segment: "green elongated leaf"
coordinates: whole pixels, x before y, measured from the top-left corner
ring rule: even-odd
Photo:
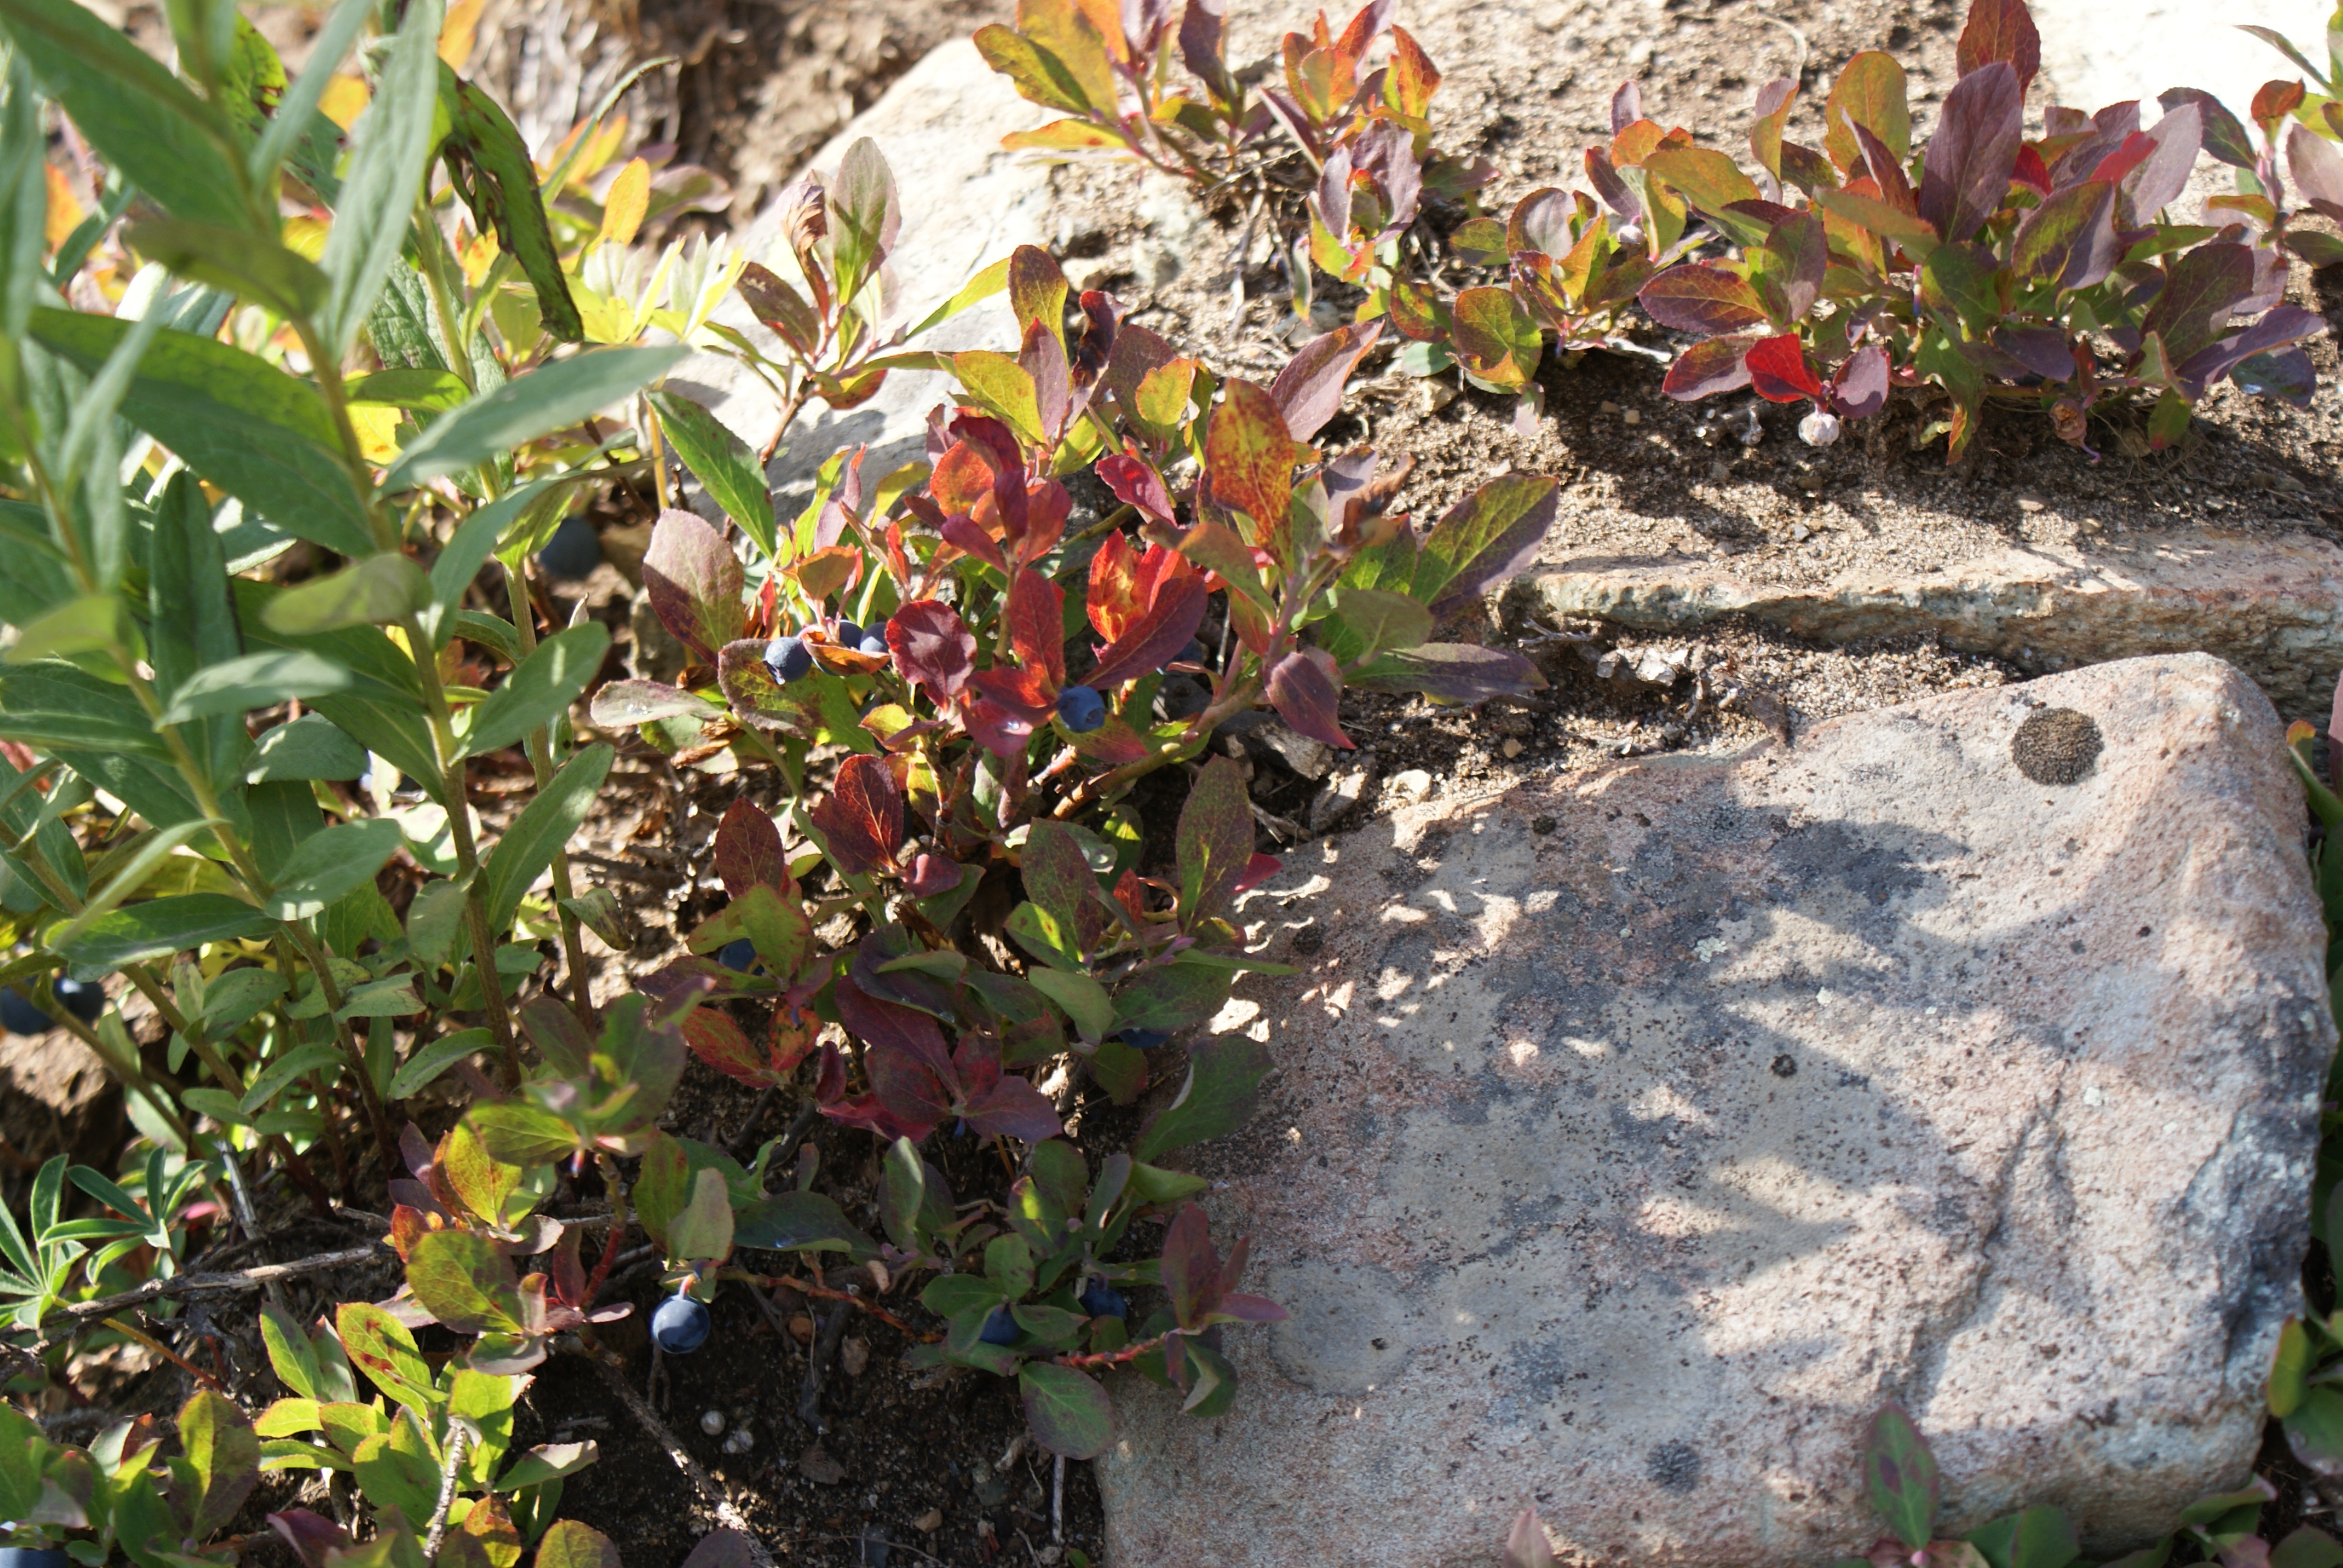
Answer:
[[[440,65],[436,49],[443,15],[440,0],[409,0],[371,102],[352,129],[353,151],[322,258],[322,278],[327,285],[318,318],[320,330],[333,353],[345,354],[368,314],[389,270],[397,263],[430,157]]]
[[[1113,995],[1113,1030],[1176,1030],[1208,1021],[1228,1000],[1234,976],[1231,970],[1216,966],[1178,961],[1141,970],[1125,981]]]
[[[287,1086],[312,1072],[323,1071],[331,1076],[337,1073],[346,1060],[337,1047],[321,1042],[299,1046],[268,1065],[253,1079],[238,1106],[246,1115],[258,1111]]]
[[[434,1379],[407,1329],[383,1309],[366,1302],[343,1302],[336,1312],[336,1334],[353,1368],[363,1372],[393,1402],[426,1414],[431,1411]]]
[[[434,1040],[416,1050],[394,1073],[388,1095],[394,1100],[405,1100],[429,1084],[463,1058],[491,1048],[493,1041],[489,1031],[482,1028],[456,1031]]]
[[[726,513],[770,560],[777,552],[777,519],[764,474],[747,445],[699,404],[666,388],[649,394],[663,432],[681,459]]]
[[[1434,618],[1448,616],[1485,588],[1510,579],[1533,559],[1555,514],[1559,483],[1545,476],[1515,474],[1494,479],[1453,507],[1421,544],[1410,597],[1427,607]]]
[[[435,799],[443,799],[444,779],[437,761],[412,660],[377,628],[363,626],[300,636],[277,633],[266,626],[267,608],[285,590],[239,578],[235,587],[240,619],[251,641],[267,647],[313,649],[350,669],[357,678],[348,690],[315,699],[315,708],[361,746],[400,769],[412,783]]]
[[[363,557],[374,548],[365,506],[339,455],[331,415],[313,387],[229,344],[167,328],[155,335],[123,399],[122,415],[165,444],[201,477],[287,531],[340,554]],[[96,372],[131,329],[133,323],[90,314],[43,308],[31,313],[33,338],[87,372]]]
[[[1993,1522],[1964,1538],[1983,1556],[1988,1568],[2066,1568],[2081,1553],[2074,1530],[2061,1509],[2037,1505]]]
[[[201,718],[240,714],[297,698],[306,699],[347,689],[355,682],[351,672],[319,655],[305,651],[271,651],[246,655],[203,668],[180,685],[160,719],[163,724],[178,725]]]
[[[696,1261],[721,1261],[729,1257],[736,1237],[733,1215],[724,1174],[711,1168],[697,1171],[689,1201],[668,1223],[668,1245],[671,1257]]]
[[[179,1436],[187,1466],[196,1483],[192,1495],[179,1499],[195,1539],[208,1536],[235,1516],[258,1480],[260,1453],[257,1436],[240,1410],[224,1396],[206,1389],[196,1393],[179,1412]]]
[[[268,178],[293,151],[317,113],[324,92],[356,42],[373,6],[365,0],[338,0],[311,43],[304,71],[286,86],[247,162],[256,185],[266,187]]]
[[[850,1223],[834,1201],[818,1193],[791,1191],[761,1199],[740,1209],[734,1214],[734,1247],[770,1250],[844,1251],[856,1260],[877,1255],[877,1246],[868,1236]]]
[[[136,634],[122,599],[112,594],[98,594],[73,598],[20,628],[18,639],[5,654],[5,663],[21,665],[126,648],[136,653]]]
[[[298,1396],[314,1403],[319,1399],[322,1383],[316,1351],[297,1322],[286,1311],[271,1303],[263,1307],[259,1327],[272,1367],[282,1382]]]
[[[326,300],[329,279],[316,265],[280,245],[256,239],[245,229],[194,220],[174,219],[134,225],[124,236],[136,252],[162,265],[176,276],[218,288],[288,317],[307,317]]]
[[[334,1016],[342,1020],[407,1017],[422,1012],[423,1005],[407,976],[396,976],[362,984],[347,993],[344,1004]]]
[[[517,1102],[476,1103],[467,1114],[485,1148],[497,1159],[522,1165],[546,1164],[571,1154],[579,1147],[577,1134],[561,1119],[534,1106]]]
[[[568,289],[529,152],[510,119],[491,97],[443,65],[439,72],[439,101],[448,131],[440,147],[456,176],[457,190],[472,210],[478,231],[495,230],[502,250],[516,258],[536,294],[539,317],[547,332],[564,343],[582,340],[583,324]],[[574,138],[568,157],[574,158],[591,136]],[[566,157],[552,184],[558,190],[568,166]]]
[[[46,940],[52,948],[62,950],[71,946],[99,920],[138,891],[163,860],[186,843],[214,827],[214,819],[196,819],[156,831],[143,839],[129,859],[111,878],[106,887],[88,900],[82,912],[51,933]]]
[[[63,954],[75,966],[107,970],[199,947],[205,943],[264,936],[274,928],[269,917],[251,905],[221,894],[197,893],[157,900],[117,909],[91,924]]]
[[[483,395],[439,417],[410,444],[383,477],[383,489],[395,492],[478,466],[548,433],[562,429],[630,395],[675,367],[690,350],[677,346],[655,347],[615,347],[592,350],[554,362]]]
[[[1334,612],[1313,627],[1319,642],[1342,664],[1355,663],[1387,650],[1413,648],[1428,638],[1435,624],[1433,615],[1420,603],[1403,594],[1371,588],[1343,588],[1336,596]]]
[[[1242,1034],[1218,1036],[1199,1045],[1191,1054],[1187,1081],[1178,1099],[1151,1120],[1131,1150],[1134,1161],[1149,1164],[1166,1152],[1237,1130],[1252,1113],[1260,1081],[1271,1065],[1267,1048]]]
[[[1895,1535],[1916,1552],[1931,1539],[1941,1492],[1936,1464],[1906,1413],[1892,1403],[1875,1414],[1865,1442],[1864,1470],[1866,1495],[1873,1510]]]
[[[308,713],[263,732],[256,744],[243,777],[248,785],[276,780],[355,779],[367,770],[366,751],[322,714]]]
[[[1082,1371],[1051,1362],[1037,1362],[1026,1363],[1019,1372],[1021,1400],[1028,1423],[1037,1440],[1051,1452],[1074,1460],[1093,1460],[1111,1446],[1113,1432],[1111,1406],[1104,1388]]]
[[[0,23],[30,62],[49,95],[64,106],[84,136],[126,180],[176,216],[218,223],[257,234],[266,232],[243,200],[223,118],[161,64],[91,11],[68,0],[0,0]]]
[[[1080,115],[1091,112],[1081,84],[1055,55],[1018,32],[996,24],[980,29],[973,39],[990,67],[1011,77],[1021,96],[1042,106],[1064,110]]]
[[[236,658],[244,650],[230,592],[223,540],[213,526],[213,510],[192,474],[175,474],[155,510],[153,536],[148,549],[149,658],[166,704],[198,669]],[[228,784],[249,743],[240,722],[224,718],[204,725],[205,743],[199,749],[214,785]]]
[[[1087,974],[1045,967],[1030,970],[1026,978],[1034,987],[1063,1008],[1086,1040],[1099,1040],[1114,1026],[1116,1007],[1098,981]]]
[[[545,640],[506,680],[472,710],[463,741],[463,755],[479,755],[518,743],[530,731],[546,727],[575,701],[599,668],[608,646],[608,628],[588,620]]]
[[[340,571],[287,590],[269,600],[264,617],[269,630],[294,636],[305,636],[367,624],[392,624],[431,605],[430,581],[413,560],[395,551],[368,556]]]
[[[463,381],[447,369],[400,366],[353,379],[346,385],[346,396],[350,404],[393,407],[415,412],[436,414],[447,412],[468,400],[472,393]]]
[[[922,1305],[941,1316],[955,1317],[968,1311],[988,1311],[1006,1300],[1001,1287],[993,1281],[972,1272],[940,1276],[928,1284],[920,1295]]]
[[[372,879],[399,849],[403,839],[397,823],[388,818],[377,818],[334,826],[301,840],[277,872],[266,909],[277,920],[299,920],[313,917]]]
[[[22,51],[13,51],[5,66],[5,101],[0,101],[0,337],[20,339],[44,276],[42,261],[46,238],[47,178],[45,166],[45,139],[40,99]],[[45,541],[45,526],[38,534]]]
[[[526,890],[583,822],[616,755],[606,743],[582,749],[547,783],[489,852],[481,869],[491,928],[501,930],[508,926]]]
[[[513,1492],[524,1487],[538,1485],[574,1473],[598,1462],[598,1446],[590,1441],[583,1442],[539,1445],[520,1455],[496,1482],[491,1491],[499,1493]]]
[[[170,754],[129,692],[63,663],[45,663],[16,669],[0,669],[0,735],[40,749],[93,747],[168,761]]]

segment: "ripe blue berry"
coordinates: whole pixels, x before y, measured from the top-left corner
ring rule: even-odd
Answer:
[[[27,1035],[44,1033],[54,1027],[52,1020],[19,991],[10,989],[0,991],[0,1024],[12,1032]]]
[[[671,1355],[689,1354],[700,1347],[709,1336],[711,1319],[707,1307],[686,1293],[680,1292],[662,1302],[652,1316],[651,1333],[660,1351]]]
[[[776,681],[784,684],[797,680],[809,672],[813,666],[812,657],[799,638],[792,636],[773,638],[767,646],[765,661]]]
[[[858,647],[864,638],[865,634],[860,627],[851,621],[841,619],[836,624],[831,639],[833,644],[840,648],[850,648]]]
[[[548,575],[557,579],[572,580],[587,578],[604,558],[598,534],[589,521],[580,514],[566,518],[538,553],[538,560]]]
[[[1060,694],[1056,704],[1058,716],[1068,730],[1077,733],[1087,733],[1098,729],[1105,719],[1105,704],[1101,695],[1092,688],[1079,685],[1068,688]]]
[[[858,645],[858,650],[865,654],[885,657],[891,652],[882,628],[873,628],[864,632]]]
[[[1170,1031],[1151,1030],[1124,1030],[1119,1037],[1123,1043],[1136,1050],[1145,1050],[1161,1045],[1170,1039]]]
[[[744,937],[726,945],[716,953],[717,960],[729,970],[747,973],[757,961],[753,941]]]
[[[1127,1304],[1123,1296],[1101,1277],[1092,1277],[1087,1283],[1080,1297],[1080,1303],[1085,1312],[1094,1318],[1108,1317],[1121,1319],[1128,1316]]]
[[[84,982],[68,979],[58,979],[53,988],[55,997],[75,1018],[85,1023],[96,1021],[105,1011],[107,999],[102,986],[94,982]]]
[[[1008,1307],[1003,1305],[995,1308],[988,1316],[980,1335],[980,1342],[1003,1346],[1011,1344],[1018,1338],[1020,1331]]]

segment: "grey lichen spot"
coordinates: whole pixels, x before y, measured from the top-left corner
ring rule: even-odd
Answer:
[[[1703,1464],[1697,1451],[1685,1442],[1674,1440],[1654,1446],[1647,1455],[1647,1474],[1650,1480],[1669,1492],[1689,1493],[1697,1487]]]
[[[1388,1383],[1404,1369],[1413,1345],[1397,1282],[1383,1271],[1366,1266],[1338,1268],[1312,1260],[1268,1270],[1272,1299],[1287,1304],[1291,1316],[1270,1331],[1270,1349],[1280,1372],[1292,1382],[1322,1394],[1357,1396]]]
[[[2070,785],[2089,775],[2105,744],[2099,727],[2090,716],[2070,709],[2046,708],[2036,710],[2019,727],[2011,742],[2012,759],[2024,776],[2036,784]]]

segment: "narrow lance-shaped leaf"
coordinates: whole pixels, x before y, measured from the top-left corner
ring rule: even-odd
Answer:
[[[762,470],[746,443],[699,404],[664,387],[649,394],[659,418],[661,429],[692,474],[769,560],[776,557],[778,543],[775,512]]]

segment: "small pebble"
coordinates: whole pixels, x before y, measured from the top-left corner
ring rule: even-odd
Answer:
[[[2031,514],[2042,511],[2046,504],[2043,500],[2030,496],[2020,496],[2017,499],[2017,505],[2022,511]]]
[[[912,1522],[913,1527],[924,1533],[931,1533],[941,1527],[943,1521],[943,1513],[940,1508],[932,1507]]]
[[[789,1320],[789,1328],[791,1334],[801,1343],[809,1343],[815,1332],[811,1318],[804,1314],[798,1314]]]
[[[870,1356],[870,1347],[867,1341],[859,1337],[845,1341],[840,1350],[840,1365],[848,1376],[859,1377],[867,1369]]]
[[[1402,800],[1410,803],[1421,801],[1431,793],[1433,783],[1431,776],[1425,769],[1409,769],[1393,775],[1387,781],[1387,788]]]
[[[722,1444],[722,1452],[732,1455],[746,1454],[753,1447],[753,1435],[747,1427],[736,1428],[727,1436]]]
[[[720,1411],[711,1409],[704,1412],[699,1421],[700,1428],[705,1434],[711,1437],[717,1436],[723,1432],[727,1424],[725,1417]]]
[[[1622,407],[1614,402],[1605,401],[1599,405],[1600,412],[1606,414],[1617,414],[1622,412]]]
[[[1523,750],[1522,742],[1514,739],[1508,738],[1503,741],[1501,749],[1503,756],[1509,759],[1518,758]]]
[[[1632,409],[1627,409],[1623,413],[1622,417],[1624,423],[1629,426],[1638,426],[1642,421],[1642,417],[1638,411]]]

